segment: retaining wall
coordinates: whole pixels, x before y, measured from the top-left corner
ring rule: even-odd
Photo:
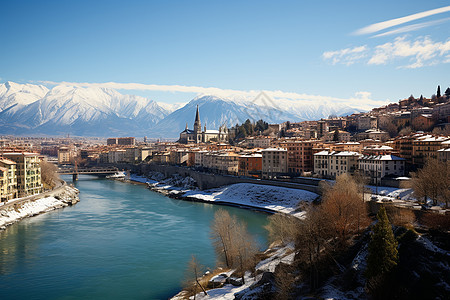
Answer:
[[[167,177],[168,177],[174,174],[178,174],[185,177],[190,176],[197,182],[199,189],[204,190],[237,183],[250,183],[254,184],[267,185],[290,188],[306,190],[311,192],[318,193],[320,192],[316,182],[309,184],[296,183],[268,180],[262,180],[250,178],[224,175],[200,172],[186,167],[176,166],[171,165],[149,164],[136,165],[128,164],[119,164],[115,165],[120,169],[127,169],[133,172],[144,175],[151,171],[163,173]]]

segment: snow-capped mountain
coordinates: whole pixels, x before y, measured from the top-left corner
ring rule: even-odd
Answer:
[[[206,125],[208,129],[218,129],[223,123],[230,127],[244,122],[248,119],[255,121],[262,119],[267,122],[272,123],[279,123],[287,121],[296,122],[308,120],[316,120],[333,115],[339,116],[352,114],[360,111],[345,105],[329,103],[323,101],[318,104],[292,101],[279,99],[275,100],[263,96],[255,99],[230,99],[208,95],[195,98],[181,108],[171,113],[158,123],[151,132],[157,137],[170,137],[175,138],[187,125],[192,130],[197,105],[199,106],[200,116],[202,126]]]
[[[148,130],[167,115],[167,111],[159,106],[152,100],[137,96],[123,95],[114,90],[104,88],[88,87],[90,88],[59,85],[50,90],[43,90],[42,94],[37,96],[35,100],[23,97],[18,99],[31,100],[24,106],[23,101],[17,105],[18,109],[8,109],[9,102],[11,97],[0,97],[0,107],[8,107],[0,111],[0,133],[6,133],[27,134],[31,133],[38,134],[64,134],[69,133],[79,135],[102,136],[115,135],[145,135]],[[21,88],[17,87],[16,90],[24,90],[27,85]],[[18,84],[8,84],[11,86],[23,86]]]
[[[227,98],[208,95],[198,96],[186,104],[159,104],[147,98],[131,95],[123,95],[115,90],[98,87],[82,87],[66,85],[57,85],[50,90],[43,86],[8,82],[0,85],[0,134],[36,134],[59,135],[69,134],[84,136],[143,136],[169,138],[177,138],[186,125],[192,129],[197,105],[199,106],[202,126],[206,125],[208,129],[217,129],[224,124],[230,127],[249,119],[255,121],[262,119],[270,123],[278,123],[286,121],[296,122],[307,120],[315,120],[333,115],[341,116],[360,111],[348,106],[327,101],[297,101],[282,99],[271,99],[263,93],[254,98]]]
[[[5,83],[0,85],[0,111],[11,110],[17,111],[19,109],[42,98],[46,95],[49,90],[44,86],[40,85],[26,84],[19,84],[12,82],[8,81]]]

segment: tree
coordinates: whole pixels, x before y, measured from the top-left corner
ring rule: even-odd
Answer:
[[[326,213],[324,213],[323,207],[312,207],[312,206],[307,209],[305,218],[299,223],[296,244],[297,253],[296,258],[302,263],[306,264],[308,266],[311,291],[318,287],[319,283],[319,265],[322,259],[327,255],[328,251],[332,246],[331,240],[332,241],[335,235],[332,229],[332,221]]]
[[[384,207],[381,207],[377,215],[378,222],[374,227],[371,236],[371,241],[369,242],[366,275],[368,279],[374,278],[379,276],[383,276],[392,271],[397,264],[398,260],[398,252],[397,248],[398,244],[395,238]]]
[[[234,233],[236,235],[234,239],[235,243],[236,255],[236,262],[237,270],[241,275],[242,283],[245,284],[245,271],[246,271],[254,267],[255,263],[255,256],[258,251],[257,244],[253,236],[251,236],[248,232],[245,224],[239,221],[235,229],[236,229]]]
[[[197,293],[197,286],[200,287],[204,294],[204,295],[208,295],[206,291],[200,282],[199,279],[202,275],[204,270],[204,267],[200,264],[198,262],[195,256],[196,255],[192,255],[191,259],[189,262],[186,272],[184,285],[186,290],[195,297]]]
[[[331,225],[340,243],[346,244],[349,235],[359,232],[360,228],[365,228],[369,223],[367,206],[358,192],[358,187],[354,180],[346,173],[337,176],[336,182],[332,188],[325,192],[323,198],[322,209],[327,216],[331,223]]]
[[[280,242],[283,244],[287,244],[295,241],[298,234],[299,223],[300,221],[299,219],[285,214],[278,213],[272,215],[268,217],[269,223],[265,227],[268,231],[269,236],[269,240],[273,243]]]
[[[440,85],[438,85],[437,90],[437,95],[436,93],[437,98],[440,98],[441,96]]]
[[[445,91],[445,95],[446,99],[450,99],[450,87],[448,87]]]
[[[254,258],[258,250],[257,244],[255,240],[247,231],[246,224],[237,220],[235,216],[231,216],[228,212],[220,208],[215,214],[211,230],[211,236],[217,254],[219,259],[219,264],[224,264],[227,268],[232,268],[236,267],[241,276],[243,283],[245,283],[245,271],[251,268],[255,262]]]
[[[440,162],[435,159],[428,159],[423,168],[411,174],[411,179],[409,182],[409,186],[414,190],[414,194],[418,199],[421,198],[425,200],[429,197],[432,201],[435,206],[440,202],[445,203],[447,208],[450,200],[450,162]]]
[[[59,177],[57,173],[57,168],[54,164],[47,162],[49,161],[42,160],[40,163],[41,173],[41,177],[42,185],[43,183],[45,189],[51,189],[55,187],[57,182],[59,179]]]
[[[333,141],[338,142],[339,140],[339,131],[337,128],[334,132],[333,137]]]
[[[235,249],[234,247],[235,243],[234,238],[235,238],[234,234],[237,225],[237,221],[235,217],[231,217],[229,213],[226,210],[220,209],[214,214],[214,219],[211,230],[211,238],[218,257],[220,263],[224,263],[226,267],[231,268],[234,264]]]

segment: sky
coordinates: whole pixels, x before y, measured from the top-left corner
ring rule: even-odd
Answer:
[[[232,93],[252,94],[261,91],[296,101],[326,98],[346,100],[351,104],[376,106],[406,98],[410,95],[430,97],[436,93],[437,85],[444,89],[450,85],[450,1],[419,0],[381,1],[154,1],[76,0],[46,1],[0,0],[0,26],[1,30],[0,59],[0,82],[39,83],[49,86],[64,82],[85,86],[94,85],[115,88],[125,94],[135,94],[148,97],[161,102],[186,102],[199,94],[214,94],[226,96]]]

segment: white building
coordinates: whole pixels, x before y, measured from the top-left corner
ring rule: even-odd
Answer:
[[[364,172],[366,176],[370,177],[372,184],[379,184],[384,177],[400,177],[405,175],[405,159],[389,154],[391,155],[369,155],[361,157],[358,162],[358,169]]]
[[[327,151],[325,150],[314,154],[314,173],[323,176],[321,177],[335,178],[340,175],[344,173],[353,173],[358,167],[358,158],[362,155],[358,152],[344,151],[339,152],[333,151]]]

